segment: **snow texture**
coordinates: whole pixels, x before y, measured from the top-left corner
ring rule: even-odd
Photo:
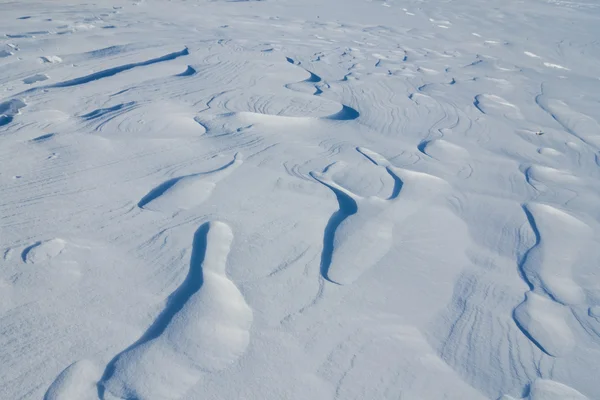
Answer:
[[[0,400],[307,400],[440,400],[591,400],[600,398],[600,91],[600,3],[589,0],[243,0],[22,0],[0,4]]]

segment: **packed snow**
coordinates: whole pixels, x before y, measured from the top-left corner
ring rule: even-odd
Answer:
[[[591,0],[115,0],[24,0],[0,2],[0,400],[93,400],[283,400],[431,400],[570,400],[600,399],[600,3]]]

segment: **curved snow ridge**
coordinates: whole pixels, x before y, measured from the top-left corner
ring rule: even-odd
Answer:
[[[463,159],[469,157],[469,152],[464,148],[458,145],[443,139],[437,139],[426,142],[424,147],[423,152],[433,158],[443,161],[452,161],[456,159]]]
[[[189,51],[187,47],[182,50],[177,51],[158,57],[139,62],[122,65],[100,71],[84,76],[68,80],[45,86],[44,88],[61,88],[79,85],[87,83],[116,75],[122,72],[130,70],[139,67],[146,66],[162,62],[174,60],[180,57],[189,55]]]
[[[570,315],[570,310],[566,307],[533,292],[527,292],[525,301],[515,308],[514,317],[517,324],[527,337],[539,347],[543,351],[551,356],[558,357],[567,355],[576,346],[575,338],[567,322]]]
[[[209,102],[212,109],[221,109],[226,112],[237,114],[246,114],[245,117],[253,118],[249,114],[257,114],[272,117],[258,122],[272,123],[276,118],[294,118],[321,119],[339,121],[350,121],[359,118],[360,114],[357,110],[349,105],[321,96],[324,88],[329,86],[320,76],[300,66],[300,63],[286,56],[286,61],[295,66],[304,73],[308,75],[304,80],[287,83],[283,83],[289,79],[288,72],[283,69],[279,69],[270,75],[272,87],[267,90],[254,90],[246,92],[234,91],[215,97]],[[277,90],[282,83],[284,91]]]
[[[321,276],[329,282],[344,285],[352,284],[364,273],[375,266],[392,248],[394,227],[409,217],[417,213],[443,192],[446,187],[444,180],[425,173],[406,170],[392,166],[389,161],[376,152],[363,148],[357,148],[358,151],[376,165],[384,168],[393,179],[394,185],[391,196],[386,200],[375,196],[366,198],[356,194],[336,183],[332,176],[336,169],[331,166],[322,172],[310,172],[311,177],[331,190],[336,197],[339,204],[339,210],[332,215],[324,231],[323,250],[321,262]]]
[[[528,395],[519,400],[589,400],[587,397],[578,391],[566,385],[552,380],[544,379],[536,379],[530,386]],[[498,400],[517,400],[517,399],[508,395],[504,395]]]
[[[523,278],[530,287],[530,291],[526,293],[524,301],[515,308],[513,315],[516,324],[533,343],[550,356],[559,357],[564,356],[571,352],[576,345],[575,337],[570,327],[571,311],[569,306],[585,304],[586,300],[585,292],[573,278],[573,263],[576,262],[582,249],[589,244],[593,231],[589,226],[578,219],[554,207],[545,204],[531,203],[523,207],[536,238],[536,243],[526,254],[520,266],[520,271]]]
[[[530,250],[522,267],[523,274],[533,287],[542,291],[555,301],[568,305],[585,304],[586,298],[583,289],[574,281],[573,272],[573,265],[581,251],[591,240],[593,231],[588,225],[571,215],[550,205],[535,203],[526,205],[534,230],[539,238],[535,247]]]
[[[293,118],[322,119],[340,121],[349,121],[357,119],[360,115],[357,110],[347,105],[319,96],[315,96],[299,94],[293,95],[248,95],[232,93],[231,99],[220,99],[222,103],[221,107],[234,114],[241,114],[247,116],[253,114],[275,118]],[[268,122],[271,120],[266,119],[259,122]]]
[[[106,69],[84,76],[51,84],[39,86],[23,91],[19,95],[31,94],[36,92],[50,89],[71,87],[85,84],[107,78],[138,67],[142,67],[152,65],[158,63],[175,60],[180,57],[189,55],[189,51],[186,46],[183,50],[177,51],[158,57],[139,62],[122,65]],[[0,126],[6,125],[12,122],[15,115],[19,114],[19,109],[25,107],[25,103],[17,98],[12,100],[0,103]],[[46,75],[41,74],[25,79],[24,83],[29,84],[48,79]]]
[[[190,65],[188,65],[185,71],[176,75],[176,76],[183,77],[192,76],[196,74],[197,72],[197,70],[193,67]]]
[[[582,179],[573,175],[567,171],[539,165],[533,165],[527,169],[525,174],[527,180],[532,186],[537,187],[537,183],[548,184],[552,184],[556,186],[563,185],[561,186],[572,184],[582,183]]]
[[[449,182],[437,176],[427,173],[393,166],[390,161],[380,154],[363,147],[358,147],[356,150],[377,166],[384,167],[396,183],[397,187],[389,200],[396,199],[402,190],[402,200],[413,200],[419,202],[426,200],[432,200],[447,192],[451,189]]]
[[[351,121],[359,118],[360,114],[357,110],[349,106],[342,104],[342,109],[338,112],[334,114],[328,116],[325,118],[331,120],[344,121]]]
[[[206,133],[206,129],[194,116],[195,111],[168,101],[158,101],[145,104],[140,104],[134,101],[130,101],[94,110],[81,116],[84,119],[92,124],[96,132],[122,138],[130,139],[134,137],[139,137],[153,139],[165,139],[185,137],[197,137]]]
[[[97,381],[102,372],[98,365],[88,360],[81,360],[72,364],[63,371],[59,375],[48,389],[43,400],[97,400],[98,396]]]
[[[274,113],[250,111],[232,111],[212,116],[197,117],[197,122],[205,126],[209,136],[214,131],[219,136],[225,132],[238,134],[249,128],[255,126],[273,128],[278,130],[283,129],[295,129],[299,127],[307,128],[320,124],[341,122],[354,120],[358,118],[360,114],[353,108],[333,101],[334,107],[325,111],[316,113],[316,116],[311,110],[305,113],[299,112],[287,113],[285,110],[280,113],[274,112]]]
[[[221,222],[208,222],[199,228],[195,235],[189,274],[183,284],[170,296],[167,307],[141,339],[114,359],[108,366],[100,386],[106,392],[121,399],[156,400],[173,400],[183,398],[186,392],[198,382],[203,374],[223,370],[238,359],[245,351],[250,339],[249,331],[253,320],[253,313],[239,290],[226,274],[226,263],[234,235],[229,226]]]
[[[165,212],[173,212],[179,210],[186,210],[200,205],[210,197],[217,184],[229,175],[243,163],[243,161],[241,153],[236,153],[232,161],[225,165],[215,170],[207,172],[194,174],[176,178],[166,181],[152,190],[139,201],[138,207],[144,209]]]
[[[298,67],[306,72],[309,76],[305,79],[299,82],[291,83],[286,84],[284,87],[290,90],[308,94],[318,95],[322,93],[321,88],[315,84],[322,82],[322,78],[318,75],[302,67]],[[292,58],[286,57],[286,61],[291,64],[296,66],[300,66],[300,62],[295,62]]]
[[[523,119],[523,116],[520,110],[516,105],[501,97],[496,95],[486,94],[480,94],[474,97],[473,105],[482,113],[487,115],[500,116],[511,119]]]
[[[471,156],[468,150],[461,146],[444,139],[436,139],[426,141],[417,147],[420,151],[433,159],[441,162],[443,166],[444,171],[450,172],[459,177],[465,178],[471,175],[473,171],[472,167],[468,161]]]
[[[61,254],[64,250],[66,246],[66,242],[65,240],[58,238],[38,242],[25,248],[21,255],[22,261],[29,264],[33,264],[47,262]]]

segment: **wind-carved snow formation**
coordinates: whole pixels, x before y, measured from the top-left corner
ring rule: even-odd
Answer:
[[[600,5],[592,1],[408,0],[287,1],[163,0],[6,2],[0,8],[0,399],[70,400],[331,399],[582,400],[600,398],[600,285],[597,272],[600,258]]]
[[[204,225],[196,232],[188,276],[184,282],[170,297],[165,308],[154,323],[138,341],[113,359],[107,368],[101,383],[101,388],[120,398],[159,399],[179,399],[199,381],[203,373],[220,371],[236,360],[244,353],[249,341],[249,331],[252,321],[252,311],[235,285],[227,278],[225,269],[233,235],[231,230],[225,223],[213,222]]]

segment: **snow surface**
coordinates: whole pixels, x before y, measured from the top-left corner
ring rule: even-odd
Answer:
[[[565,400],[600,399],[600,3],[590,0],[268,0],[260,1],[194,0],[24,0],[0,2],[0,399],[91,400],[301,399],[378,400],[498,399]]]

